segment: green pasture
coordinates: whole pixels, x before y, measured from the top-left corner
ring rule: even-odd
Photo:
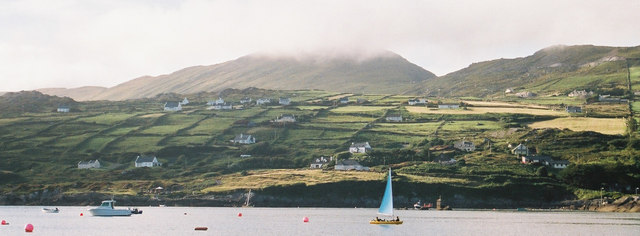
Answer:
[[[328,130],[351,130],[356,131],[361,129],[365,127],[368,123],[361,122],[335,123],[324,123],[310,122],[312,123],[307,123],[299,124],[300,127],[307,128],[317,129]]]
[[[367,123],[375,121],[379,116],[373,115],[352,115],[346,114],[330,113],[325,116],[319,116],[315,118],[310,122],[315,124],[319,123]]]
[[[441,129],[442,131],[459,132],[463,133],[472,132],[482,132],[490,130],[498,130],[503,128],[499,122],[482,120],[476,121],[449,121],[445,123]]]
[[[395,95],[393,96],[389,96],[382,98],[379,99],[375,101],[375,104],[396,105],[400,105],[400,104],[408,102],[409,99],[412,99],[416,96],[401,96]]]
[[[82,135],[66,136],[57,138],[55,142],[52,143],[52,146],[56,147],[65,148],[69,148],[73,147],[82,142],[91,136],[91,134],[80,134]]]
[[[29,119],[30,118],[23,117],[19,117],[17,118],[0,118],[0,127],[2,126],[13,125],[14,123],[18,123],[23,122]]]
[[[93,124],[79,123],[72,122],[74,123],[66,123],[58,125],[51,129],[39,135],[51,136],[55,136],[64,135],[64,136],[85,134],[89,133],[94,134],[104,129],[109,128],[104,125]]]
[[[558,96],[542,96],[530,98],[523,99],[523,98],[512,97],[508,97],[500,100],[508,102],[516,102],[525,104],[546,105],[581,105],[585,103],[585,99],[579,98],[569,97],[565,95]]]
[[[101,136],[97,136],[99,137],[94,137],[89,139],[86,143],[78,147],[75,151],[82,152],[92,152],[101,150],[105,145],[113,141],[117,137]],[[110,150],[106,150],[104,151],[108,151]]]
[[[189,135],[214,135],[220,133],[224,130],[232,126],[232,125],[237,119],[231,118],[212,117],[202,121],[196,126],[184,132]]]
[[[80,118],[76,121],[78,122],[82,122],[99,124],[106,125],[112,125],[116,123],[120,122],[134,116],[136,114],[120,113],[106,113],[100,115],[89,117]]]
[[[138,153],[154,152],[160,149],[162,147],[156,146],[158,142],[164,138],[161,136],[133,136],[131,137],[127,137],[119,141],[113,145],[113,150],[120,152],[140,152]]]
[[[321,106],[313,105],[309,105],[307,106],[296,106],[295,108],[302,110],[320,110],[329,108],[329,106]]]
[[[251,107],[247,109],[238,110],[222,111],[214,111],[216,115],[216,117],[221,117],[230,118],[243,119],[247,118],[252,117],[264,111],[266,109],[259,107]]]
[[[407,135],[403,135],[391,134],[380,132],[369,131],[365,131],[360,133],[352,139],[356,142],[364,142],[368,141],[373,149],[380,148],[402,148],[404,144],[420,142],[427,136]]]
[[[210,136],[202,135],[193,135],[191,136],[177,136],[169,138],[166,143],[166,146],[178,146],[197,145],[204,145],[210,138]]]
[[[120,128],[115,128],[104,133],[104,135],[119,136],[125,135],[134,130],[138,129],[138,127],[118,127]]]
[[[424,136],[432,134],[435,132],[442,122],[431,122],[427,123],[379,123],[375,124],[371,130],[377,132],[393,133],[401,135],[417,135]]]

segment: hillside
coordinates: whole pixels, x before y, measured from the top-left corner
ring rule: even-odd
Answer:
[[[147,76],[134,79],[103,91],[99,91],[94,95],[57,91],[52,91],[53,94],[62,94],[83,100],[120,100],[149,97],[168,92],[186,94],[204,91],[220,91],[227,88],[241,89],[251,87],[271,89],[317,89],[340,92],[403,94],[412,87],[436,76],[420,67],[391,52],[387,52],[376,57],[364,60],[337,57],[331,58],[322,58],[310,56],[301,58],[285,57],[274,57],[255,54],[242,57],[236,60],[209,66],[196,66],[183,69],[170,74],[155,77]]]
[[[464,69],[425,82],[422,87],[416,88],[415,92],[428,90],[429,95],[444,96],[474,96],[478,97],[502,95],[506,89],[514,89],[516,93],[524,90],[546,95],[559,93],[565,94],[576,89],[596,90],[596,92],[616,94],[627,87],[627,79],[626,58],[640,58],[640,46],[634,47],[612,47],[585,45],[578,46],[553,46],[538,51],[528,57],[509,59],[500,59],[475,63]],[[640,65],[639,60],[630,61],[631,65]]]
[[[108,89],[104,87],[94,86],[85,86],[83,87],[73,88],[69,89],[63,88],[44,88],[35,90],[42,93],[60,97],[69,97],[78,101],[82,101],[95,100],[92,98]]]
[[[37,91],[22,91],[20,92],[10,92],[0,96],[0,110],[2,110],[4,114],[18,114],[26,112],[49,112],[54,111],[61,105],[66,105],[71,107],[71,109],[75,109],[77,102],[70,98],[66,97],[60,97],[43,94]]]

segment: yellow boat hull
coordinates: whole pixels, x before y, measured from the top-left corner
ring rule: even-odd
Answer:
[[[403,223],[403,221],[378,221],[372,220],[371,219],[370,224],[387,224],[398,225]]]

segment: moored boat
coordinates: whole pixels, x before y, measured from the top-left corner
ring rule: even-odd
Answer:
[[[45,213],[59,213],[59,209],[57,208],[44,208],[41,210]]]
[[[385,219],[381,219],[377,217],[373,220],[370,221],[370,224],[387,224],[398,225],[404,223],[397,216],[393,219],[393,204],[392,187],[391,172],[390,168],[388,174],[386,187],[378,213],[379,214],[392,217],[390,220]]]
[[[115,201],[113,200],[104,200],[106,201],[102,201],[101,205],[98,207],[89,209],[89,212],[94,216],[129,216],[132,214],[131,210],[127,209],[115,209],[114,206]]]

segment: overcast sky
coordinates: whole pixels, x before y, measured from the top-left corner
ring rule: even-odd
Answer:
[[[15,91],[49,87],[75,87],[91,85],[110,87],[141,76],[166,74],[189,66],[218,64],[255,52],[292,54],[305,53],[371,55],[380,50],[389,50],[438,75],[443,75],[463,68],[474,62],[503,58],[523,57],[545,47],[560,44],[570,45],[585,44],[613,46],[640,46],[640,0],[573,0],[569,1],[551,0],[514,1],[510,0],[429,1],[323,0],[318,1],[240,0],[218,1],[190,0],[179,1],[159,0],[1,0],[0,5],[0,91]]]

